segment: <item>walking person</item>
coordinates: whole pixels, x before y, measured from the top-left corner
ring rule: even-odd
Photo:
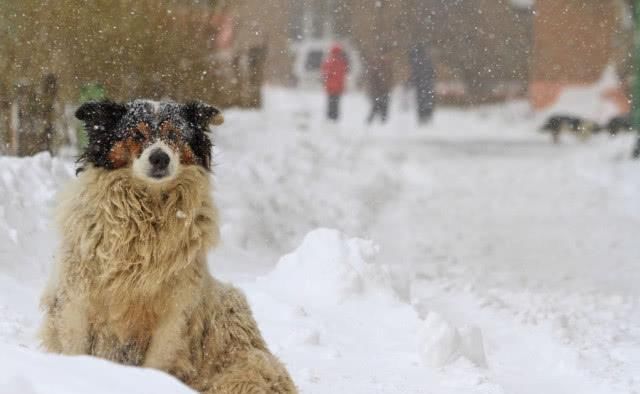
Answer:
[[[323,63],[321,69],[325,90],[328,96],[327,118],[336,122],[340,116],[340,100],[345,88],[345,82],[348,69],[348,64],[345,53],[339,44],[334,44],[329,54]]]
[[[387,50],[382,53],[374,56],[369,63],[366,71],[367,75],[368,90],[371,101],[371,111],[367,119],[368,124],[373,122],[378,116],[383,124],[388,119],[388,111],[390,100],[390,93],[392,85],[392,74],[390,60]]]
[[[418,112],[418,119],[421,124],[426,124],[432,119],[435,103],[435,72],[434,67],[428,52],[422,44],[416,44],[409,50],[409,61],[411,72],[410,80],[416,90],[416,96]]]

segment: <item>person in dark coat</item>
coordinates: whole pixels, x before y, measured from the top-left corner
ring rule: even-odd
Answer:
[[[392,73],[390,59],[387,52],[374,56],[369,63],[366,71],[367,75],[368,90],[372,104],[370,114],[366,122],[371,123],[375,120],[376,116],[379,116],[382,123],[386,122],[388,115],[388,110],[390,99],[390,93],[392,86]]]
[[[323,63],[321,69],[325,90],[328,96],[328,106],[327,115],[329,119],[336,121],[339,119],[339,110],[340,98],[344,92],[346,77],[348,70],[348,64],[345,53],[339,44],[334,44],[329,54]]]
[[[434,67],[428,52],[422,44],[417,44],[410,49],[409,56],[409,60],[411,72],[410,80],[416,90],[417,105],[419,122],[424,124],[430,121],[433,114],[435,103],[435,72]]]

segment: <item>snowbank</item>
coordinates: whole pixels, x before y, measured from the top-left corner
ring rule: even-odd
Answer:
[[[58,159],[52,159],[49,154],[43,153],[33,157],[21,159],[13,158],[0,158],[0,272],[11,275],[18,280],[39,280],[47,270],[53,255],[55,240],[52,236],[49,220],[54,197],[60,185],[73,175],[73,167],[71,163]]]
[[[275,351],[282,355],[305,392],[341,392],[345,384],[361,388],[357,392],[366,392],[366,385],[356,377],[361,369],[379,371],[387,377],[376,385],[380,388],[405,387],[408,392],[419,392],[422,383],[418,380],[404,381],[406,375],[419,376],[425,372],[419,364],[418,339],[419,316],[411,306],[399,300],[393,290],[385,266],[374,260],[379,248],[372,242],[356,238],[349,238],[337,230],[327,229],[316,229],[307,234],[299,247],[280,259],[273,271],[252,283],[243,285],[269,343],[276,344]],[[322,375],[322,386],[317,386]]]
[[[434,367],[441,367],[449,364],[464,356],[478,366],[482,367],[486,367],[487,363],[482,336],[480,329],[476,327],[470,327],[458,328],[453,325],[437,312],[429,312],[423,324],[420,332],[421,340],[421,355],[423,360],[426,365]]]
[[[620,110],[615,103],[606,97],[607,92],[613,91],[619,89],[620,83],[613,66],[608,66],[603,72],[600,80],[593,84],[588,86],[576,86],[564,89],[557,101],[552,107],[543,111],[546,115],[565,114],[582,117],[605,125],[611,118],[620,115]]]
[[[101,394],[126,393],[136,394],[157,393],[194,393],[190,389],[171,376],[154,370],[122,366],[99,359],[85,356],[71,357],[45,354],[27,349],[0,343],[0,393],[7,394],[84,394],[88,393]]]
[[[293,252],[281,258],[273,271],[259,282],[275,293],[280,293],[286,299],[295,300],[303,305],[321,307],[334,306],[350,299],[382,295],[391,296],[392,292],[389,275],[385,266],[371,262],[380,249],[374,242],[355,238],[349,240],[337,230],[327,229],[317,229],[307,234],[299,247]]]

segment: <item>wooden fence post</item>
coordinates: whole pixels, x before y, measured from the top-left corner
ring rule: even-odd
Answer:
[[[40,86],[36,89],[31,82],[25,80],[17,83],[15,91],[14,106],[12,110],[12,138],[14,149],[18,156],[27,156],[46,151],[53,153],[52,142],[56,134],[55,125],[55,102],[58,90],[56,77],[52,74],[46,74],[42,79]]]
[[[11,104],[10,95],[6,85],[0,83],[0,154],[9,154],[12,148],[11,143]]]

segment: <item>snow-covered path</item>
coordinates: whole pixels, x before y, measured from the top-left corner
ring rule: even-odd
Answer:
[[[505,143],[503,152],[496,150],[484,159],[474,154],[461,158],[432,160],[428,164],[430,174],[434,174],[433,190],[417,216],[440,227],[424,226],[425,239],[429,240],[423,260],[418,256],[415,262],[412,298],[422,313],[436,310],[457,326],[474,325],[482,330],[492,378],[507,392],[529,393],[546,392],[629,392],[629,384],[637,386],[639,382],[626,381],[640,365],[640,321],[637,304],[640,248],[634,230],[639,228],[638,218],[625,211],[636,209],[633,201],[617,188],[629,186],[615,181],[634,177],[635,168],[602,152],[594,153],[577,146],[576,151],[549,152],[549,146],[520,153],[514,159],[512,147]]]
[[[212,272],[244,287],[270,346],[288,365],[303,392],[398,393],[631,393],[640,391],[640,264],[640,244],[634,239],[640,224],[638,164],[627,160],[631,137],[608,138],[601,135],[584,144],[569,139],[557,147],[534,130],[540,119],[531,115],[523,103],[467,111],[443,109],[429,127],[416,128],[412,114],[395,107],[390,125],[365,127],[366,102],[358,95],[346,97],[344,121],[336,125],[324,123],[321,95],[270,89],[262,112],[229,111],[226,125],[216,132],[216,194],[222,213],[223,246],[211,255]],[[16,345],[35,348],[34,332],[39,318],[36,298],[51,259],[55,238],[46,225],[54,191],[71,176],[70,163],[41,157],[26,160],[0,159],[0,347],[0,368],[9,365],[11,357],[21,357]],[[11,366],[7,383],[0,373],[0,392],[49,392],[31,383],[42,370]],[[144,382],[131,377],[132,392],[141,392]],[[119,371],[110,369],[104,382]],[[296,250],[278,262],[278,256]],[[371,239],[372,243],[348,237]]]

